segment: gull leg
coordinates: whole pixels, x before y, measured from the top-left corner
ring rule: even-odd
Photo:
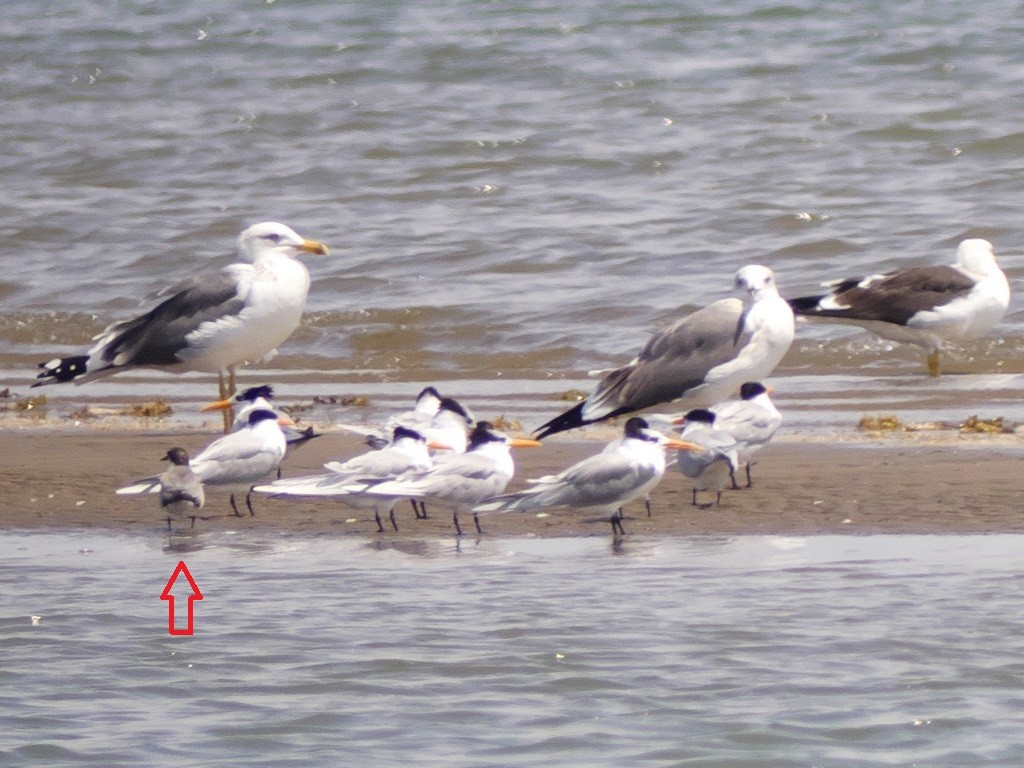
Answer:
[[[235,366],[228,366],[228,396],[232,397],[237,393],[235,374]]]
[[[196,515],[190,515],[190,530],[195,528],[194,527],[196,519]]]
[[[463,534],[459,521],[458,517],[458,513],[456,510],[453,514],[453,522],[456,529],[456,534],[461,537]]]
[[[649,497],[645,499],[645,505],[648,518],[652,517],[652,508],[651,503]]]
[[[697,500],[697,493],[698,493],[696,488],[695,487],[692,491],[692,505],[695,506],[699,506]]]
[[[732,488],[734,490],[738,490],[741,488],[736,481],[735,475],[735,471],[730,464],[729,472]]]
[[[251,501],[251,497],[253,492],[254,486],[249,489],[247,493],[245,501],[246,505],[251,517],[255,517],[254,509]]]
[[[396,516],[393,506],[389,515],[390,521],[393,527],[394,531],[398,532],[399,528],[397,523]]]
[[[482,534],[482,531],[479,520],[478,513],[474,512],[473,517],[476,530],[478,534]]]
[[[228,389],[228,384],[225,379],[224,372],[220,371],[218,374],[219,400],[225,400],[229,398]],[[226,434],[230,432],[231,425],[233,421],[233,407],[222,410],[222,416],[223,432]]]
[[[384,529],[382,523],[381,517],[378,511],[375,508],[375,520],[377,524],[379,533],[384,533]]]
[[[230,505],[233,510],[235,516],[238,517],[242,517],[242,516],[237,507],[236,501],[234,492],[229,496]]]
[[[929,354],[927,358],[927,366],[929,375],[933,377],[938,377],[940,374],[940,365],[939,350],[934,348]]]
[[[753,462],[748,461],[746,465],[746,474],[747,482],[745,487],[749,489],[752,487],[751,467]]]
[[[167,528],[169,532],[172,530],[172,525],[171,516],[167,516]]]

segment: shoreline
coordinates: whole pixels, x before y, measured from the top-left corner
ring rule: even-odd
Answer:
[[[1024,516],[1018,510],[1024,479],[1020,468],[1024,444],[1017,436],[904,433],[877,438],[862,433],[807,439],[788,433],[758,453],[752,489],[724,492],[721,506],[702,510],[691,505],[690,485],[672,464],[651,497],[653,515],[648,518],[641,500],[627,506],[626,536],[878,534],[967,534],[1024,532]],[[163,471],[162,454],[174,444],[195,452],[215,437],[208,431],[165,429],[143,432],[114,430],[0,430],[0,452],[8,458],[0,469],[0,529],[109,529],[166,533],[165,519],[154,498],[116,496],[113,490],[129,481]],[[396,506],[400,531],[378,532],[372,514],[326,499],[285,499],[254,495],[256,517],[234,517],[226,490],[207,488],[207,504],[195,531],[261,530],[390,539],[455,537],[450,514],[435,505],[428,520],[415,520],[409,503]],[[609,536],[612,528],[605,520],[588,520],[586,513],[561,509],[529,514],[480,515],[484,536],[498,538],[532,535],[540,537]],[[585,436],[547,441],[543,447],[515,450],[516,474],[508,491],[523,488],[525,479],[558,471],[603,447],[603,441]],[[342,432],[328,432],[285,458],[283,476],[318,473],[324,461],[348,458],[366,450],[357,438]],[[467,539],[477,537],[470,514],[460,517]]]

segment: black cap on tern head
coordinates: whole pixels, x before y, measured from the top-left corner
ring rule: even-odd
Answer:
[[[393,430],[392,442],[396,442],[400,439],[404,438],[408,438],[419,441],[425,442],[424,436],[415,430],[399,425]]]
[[[689,411],[684,417],[687,422],[696,422],[708,424],[713,424],[715,420],[715,414],[707,409],[700,408]]]
[[[441,399],[439,410],[445,410],[456,414],[460,416],[466,421],[467,425],[472,423],[472,419],[464,407],[457,401],[453,398],[445,397]]]
[[[749,400],[767,392],[768,391],[766,386],[760,382],[745,382],[740,388],[740,397],[744,400]]]
[[[235,400],[239,402],[253,402],[259,398],[263,398],[269,400],[273,399],[273,388],[269,385],[262,385],[248,388],[235,396]]]

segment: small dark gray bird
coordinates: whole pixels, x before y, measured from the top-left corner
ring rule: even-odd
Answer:
[[[191,522],[190,527],[194,527],[196,516],[195,511],[203,507],[205,500],[203,485],[191,468],[187,451],[181,447],[171,447],[162,459],[170,462],[170,467],[159,477],[159,496],[161,507],[168,515],[167,520],[168,530],[172,530],[172,519],[182,519],[187,516]]]

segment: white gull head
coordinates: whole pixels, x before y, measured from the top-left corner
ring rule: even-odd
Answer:
[[[303,238],[288,226],[275,222],[264,222],[250,226],[241,233],[237,242],[240,253],[253,262],[272,254],[277,254],[293,257],[300,252],[307,252],[325,256],[329,251],[323,243]]]

